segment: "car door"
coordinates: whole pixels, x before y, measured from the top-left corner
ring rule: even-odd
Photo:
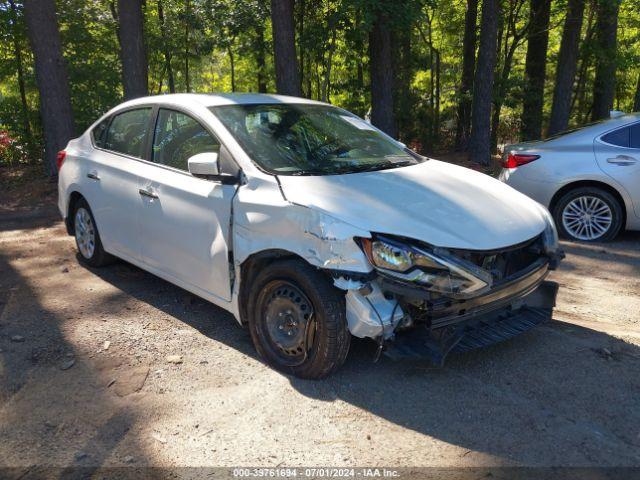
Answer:
[[[150,268],[190,290],[206,298],[212,296],[228,302],[231,298],[231,287],[228,243],[230,226],[231,204],[236,187],[213,180],[192,176],[188,171],[188,159],[195,154],[220,150],[220,143],[212,132],[191,116],[183,112],[161,107],[157,113],[151,149],[151,163],[146,163],[140,177],[139,189],[143,204],[140,219],[140,231],[143,247],[142,254],[144,263]]]
[[[140,259],[140,253],[138,233],[138,219],[141,202],[138,192],[140,159],[144,158],[149,135],[152,107],[137,107],[116,113],[105,122],[98,124],[92,133],[94,149],[90,158],[84,159],[86,196],[94,215],[105,250],[125,259],[135,261]]]
[[[625,189],[633,203],[635,215],[640,217],[640,122],[618,128],[603,135],[596,139],[594,145],[594,150],[599,167]]]

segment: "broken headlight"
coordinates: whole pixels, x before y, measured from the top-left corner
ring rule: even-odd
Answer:
[[[540,205],[540,209],[545,219],[546,225],[543,234],[544,249],[547,254],[556,254],[559,249],[559,242],[558,235],[554,220],[552,216],[549,212],[544,206]]]
[[[476,296],[488,290],[492,284],[492,278],[490,273],[471,263],[452,255],[445,250],[433,247],[414,246],[388,237],[377,236],[372,239],[361,239],[361,244],[370,262],[381,273],[402,281],[416,283],[430,290],[447,296],[462,297]]]

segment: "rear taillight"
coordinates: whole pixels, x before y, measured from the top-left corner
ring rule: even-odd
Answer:
[[[540,158],[540,155],[521,154],[513,153],[509,153],[506,159],[503,159],[502,163],[503,167],[508,169],[515,168],[522,165],[529,163]]]
[[[66,152],[64,150],[59,152],[58,151],[56,161],[57,169],[59,172],[64,162],[66,156]]]

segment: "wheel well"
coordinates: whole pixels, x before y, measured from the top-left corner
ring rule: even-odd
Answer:
[[[284,259],[299,259],[305,262],[307,261],[298,255],[286,250],[276,249],[271,249],[252,254],[241,264],[240,271],[239,300],[240,315],[242,324],[246,325],[248,321],[248,305],[250,288],[257,274],[273,262]]]
[[[74,235],[74,228],[72,218],[73,213],[77,204],[79,200],[84,198],[79,192],[75,191],[70,194],[65,222],[66,228],[69,235]]]
[[[552,214],[557,204],[561,197],[570,191],[578,188],[589,187],[594,187],[606,191],[615,197],[619,202],[623,215],[623,227],[626,223],[626,215],[627,217],[626,206],[624,200],[620,194],[616,189],[605,183],[597,181],[577,181],[564,186],[555,193],[549,205],[549,209]]]

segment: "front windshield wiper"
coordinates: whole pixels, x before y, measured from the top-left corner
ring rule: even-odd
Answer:
[[[340,169],[339,173],[355,173],[377,171],[391,169],[405,166],[414,165],[415,163],[411,161],[405,161],[401,162],[391,162],[383,164],[379,164],[360,166],[350,166],[349,168],[345,168],[344,171]]]
[[[312,170],[310,169],[306,170],[303,169],[299,170],[283,172],[278,172],[278,175],[302,176],[309,175],[307,176],[318,175],[326,175],[327,173],[326,171],[318,170]]]

